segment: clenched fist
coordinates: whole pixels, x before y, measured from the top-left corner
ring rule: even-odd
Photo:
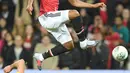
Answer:
[[[100,7],[101,8],[106,7],[106,5],[102,2],[100,3],[98,3],[94,4],[95,9],[96,8]]]

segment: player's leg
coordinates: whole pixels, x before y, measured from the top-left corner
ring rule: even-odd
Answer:
[[[68,28],[71,35],[74,43],[76,47],[77,46],[80,47],[82,49],[87,49],[88,47],[92,47],[97,45],[98,41],[92,40],[87,39],[87,38],[83,41],[79,41],[79,39],[76,32],[75,32],[73,28],[70,27]]]
[[[79,44],[82,49],[86,49],[87,46],[97,46],[95,45],[99,42],[95,41],[86,39],[84,41],[80,42],[79,41],[78,39],[77,35],[73,29],[72,30],[71,32],[70,30],[71,35],[73,39],[73,40],[77,39],[75,40],[78,40],[78,41],[76,41],[73,42]],[[69,10],[68,16],[70,20],[75,19],[75,18],[80,16],[79,12],[76,10]],[[74,36],[75,38],[73,38]]]
[[[4,73],[8,73],[12,71],[11,70],[14,68],[17,68],[17,73],[24,73],[25,67],[25,63],[23,59],[19,60],[10,65],[6,66],[4,69]]]
[[[75,18],[80,16],[79,12],[76,10],[69,10],[68,16],[70,20],[75,19]]]
[[[60,41],[60,44],[56,46],[50,50],[49,50],[46,52],[42,54],[43,53],[36,53],[35,52],[34,57],[37,61],[39,69],[41,69],[41,61],[42,61],[47,58],[61,54],[70,50],[73,48],[74,48],[73,42],[70,34],[68,30],[68,29],[64,23],[69,20],[72,19],[73,19],[79,16],[78,12],[75,10],[65,10],[63,11],[59,11],[47,13],[47,15],[44,15],[39,17],[39,21],[42,26],[47,29],[47,31],[51,33],[56,39],[59,43]]]
[[[80,46],[82,49],[86,49],[87,46],[96,46],[97,43],[99,42],[93,40],[88,40],[88,39],[86,39],[83,41],[82,42],[77,41],[77,42],[74,43],[79,43]],[[68,18],[69,18],[69,20],[75,19],[76,17],[79,17],[81,15],[79,13],[77,10],[69,10],[69,12],[68,12]],[[71,36],[72,36],[72,39],[75,35],[78,38],[76,33],[75,33],[74,29],[72,32],[70,30]],[[76,38],[73,39],[74,41]],[[73,31],[74,31],[74,32]]]
[[[47,51],[49,52],[42,53],[42,57],[45,59],[51,57],[59,55],[68,51],[72,50],[74,47],[73,43],[72,42],[74,41],[69,41],[63,44],[60,44],[60,43],[50,50]]]
[[[64,23],[66,23],[66,22],[79,16],[79,15],[78,11],[74,10],[62,10],[64,11],[60,11],[50,12],[45,15],[43,15],[39,17],[39,21],[42,26],[48,30],[48,32],[50,32],[61,44],[58,45],[47,52],[47,55],[46,53],[43,55],[41,54],[40,58],[41,62],[42,60],[52,56],[58,55],[67,51],[73,48],[74,47],[71,36],[69,32],[67,27],[66,27]],[[41,57],[43,56],[43,58]]]
[[[69,50],[73,48],[72,43],[72,41],[70,41],[63,44],[60,44],[60,43],[53,48],[47,51],[48,52],[40,53],[35,53],[33,57],[35,58],[37,62],[37,66],[39,70],[43,69],[41,67],[43,59],[44,60],[50,57],[56,56],[66,52],[71,51]],[[70,47],[71,47],[71,48],[70,49]]]
[[[68,29],[65,24],[61,24],[59,27],[59,28],[56,29],[56,26],[58,25],[54,25],[54,28],[52,27],[53,25],[50,27],[50,26],[45,26],[44,24],[44,26],[49,28],[48,30],[47,28],[47,31],[51,33],[59,43],[58,45],[57,45],[53,48],[44,53],[36,53],[35,52],[34,57],[37,61],[37,65],[39,70],[41,70],[41,63],[43,62],[40,62],[47,58],[55,56],[63,53],[69,51],[74,48],[73,42],[70,34],[68,30]],[[58,21],[60,21],[59,19]],[[50,28],[51,28],[52,28],[51,30]]]
[[[74,45],[71,36],[67,27],[66,27],[66,25],[63,25],[63,28],[62,27],[59,28],[59,30],[63,31],[63,32],[60,32],[60,31],[56,32],[53,31],[52,32],[50,31],[52,35],[55,37],[57,41],[60,42],[58,45],[55,46],[55,47],[49,50],[47,52],[44,53],[36,53],[34,54],[34,57],[37,60],[37,63],[38,63],[38,69],[41,70],[41,61],[43,61],[45,59],[50,57],[52,57],[63,53],[69,51],[74,48]],[[91,46],[94,46],[95,45],[95,40],[94,43],[90,43],[91,41],[89,41],[87,40],[87,42],[86,41],[84,43],[90,43],[91,44]],[[75,41],[75,43],[79,43],[77,45],[80,45],[81,46],[81,43],[83,43],[83,42],[79,42],[79,40]],[[56,35],[63,34],[57,37]],[[88,46],[88,44],[87,45],[85,44],[85,46]],[[58,32],[60,32],[60,33],[58,33]],[[55,33],[57,33],[55,34]],[[64,30],[64,31],[63,31]],[[90,45],[89,46],[90,46]]]
[[[50,50],[49,50],[43,54],[39,55],[41,56],[38,55],[40,60],[42,61],[43,60],[49,57],[55,56],[63,53],[69,51],[74,48],[73,41],[70,34],[68,29],[64,23],[63,25],[61,25],[57,31],[55,30],[50,31],[52,30],[48,30],[53,36],[56,40],[57,42],[58,40],[59,44],[55,46],[55,47]],[[34,55],[35,57],[35,54]]]

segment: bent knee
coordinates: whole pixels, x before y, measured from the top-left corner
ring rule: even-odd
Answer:
[[[72,50],[74,47],[73,41],[70,41],[64,44],[65,49],[66,47],[68,50]]]
[[[69,18],[72,19],[76,18],[76,17],[80,16],[79,12],[76,10],[70,10],[69,13]]]

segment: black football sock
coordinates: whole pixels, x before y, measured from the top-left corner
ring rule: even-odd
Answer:
[[[61,54],[65,52],[70,51],[61,44],[59,44],[57,45],[53,48],[51,50],[47,50],[49,51],[44,53],[43,54],[44,59],[54,56]]]
[[[78,41],[76,42],[74,42],[75,47],[80,49],[81,47],[80,46],[80,42]]]

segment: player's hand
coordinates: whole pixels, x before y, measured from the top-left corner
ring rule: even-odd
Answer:
[[[5,67],[4,70],[5,73],[9,73],[12,69],[11,65],[9,65]]]
[[[95,4],[95,8],[99,8],[97,7],[103,8],[107,6],[102,2],[101,3],[97,3]]]
[[[32,5],[28,5],[26,9],[30,15],[32,15],[33,7]]]

